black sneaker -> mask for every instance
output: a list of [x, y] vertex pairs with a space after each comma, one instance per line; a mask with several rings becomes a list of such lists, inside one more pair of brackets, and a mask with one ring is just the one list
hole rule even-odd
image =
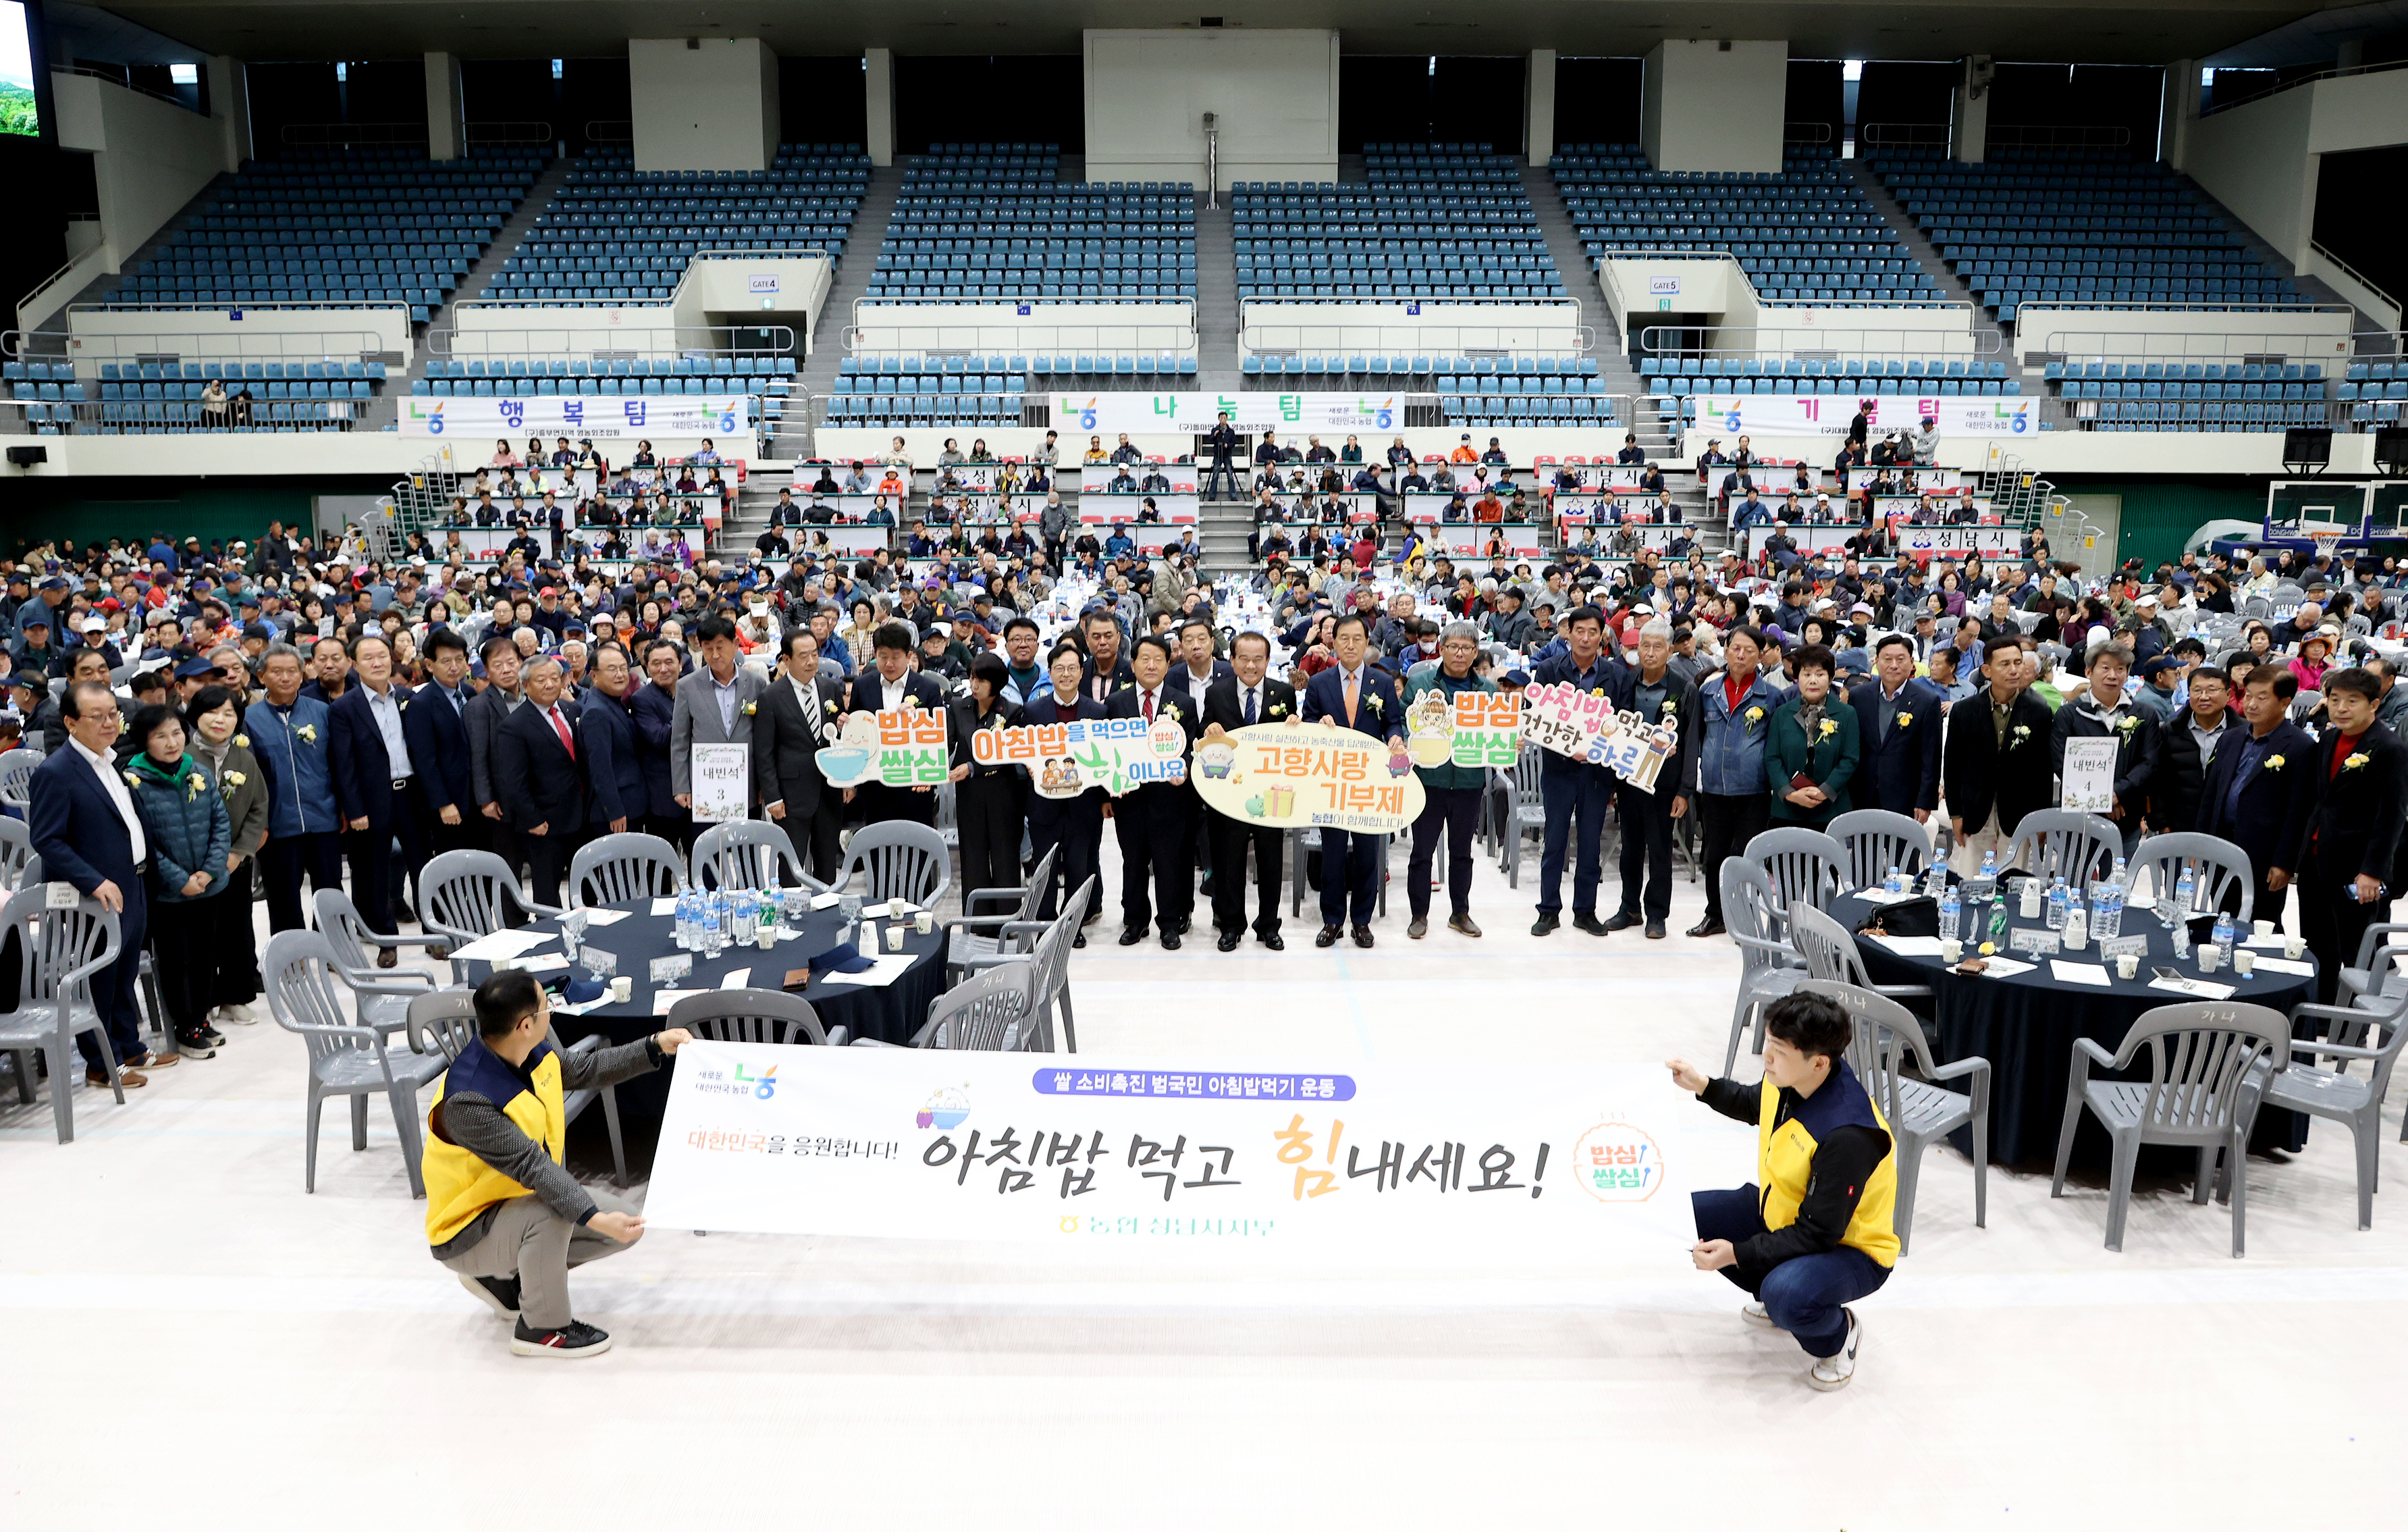
[[1608, 934], [1609, 927], [1598, 919], [1593, 912], [1584, 913], [1575, 912], [1572, 922], [1574, 928], [1586, 934], [1600, 937]]
[[200, 1038], [212, 1048], [224, 1047], [229, 1039], [212, 1025], [205, 1025], [199, 1032]]
[[515, 1322], [510, 1348], [513, 1354], [567, 1359], [580, 1359], [597, 1355], [609, 1349], [611, 1342], [608, 1333], [587, 1324], [573, 1321], [559, 1329], [540, 1330], [530, 1327], [523, 1317]]
[[216, 1050], [202, 1034], [179, 1034], [177, 1041], [179, 1054], [183, 1058], [200, 1060], [214, 1058]]
[[1535, 937], [1544, 937], [1557, 929], [1560, 922], [1555, 914], [1541, 912], [1531, 927], [1531, 935]]
[[521, 1310], [521, 1293], [519, 1278], [501, 1279], [454, 1274], [462, 1286], [505, 1319], [517, 1319]]

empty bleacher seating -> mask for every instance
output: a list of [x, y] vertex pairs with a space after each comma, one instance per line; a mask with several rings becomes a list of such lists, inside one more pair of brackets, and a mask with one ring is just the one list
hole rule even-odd
[[250, 393], [250, 431], [346, 431], [386, 379], [387, 368], [377, 361], [155, 360], [79, 364], [37, 361], [8, 362], [0, 371], [7, 397], [18, 407], [27, 429], [37, 434], [108, 435], [165, 433], [230, 428], [205, 422], [202, 397], [209, 380], [219, 379], [229, 397], [228, 422], [234, 416], [233, 395]]
[[103, 302], [120, 308], [262, 306], [276, 303], [408, 303], [414, 322], [427, 322], [509, 219], [540, 170], [541, 155], [526, 150], [479, 151], [455, 162], [431, 163], [418, 150], [295, 150], [274, 162], [246, 162], [201, 208], [165, 235], [154, 254], [139, 263]]
[[846, 357], [825, 405], [824, 423], [844, 426], [886, 425], [959, 426], [970, 429], [1020, 424], [1029, 366], [1025, 357], [959, 355], [940, 357]]
[[867, 181], [870, 162], [856, 144], [785, 144], [767, 172], [636, 171], [628, 149], [592, 149], [581, 156], [524, 241], [507, 260], [483, 298], [510, 305], [548, 308], [659, 303], [670, 300], [691, 259], [701, 251], [822, 250], [840, 259]]
[[1928, 152], [1892, 151], [1870, 163], [1885, 185], [1988, 312], [2001, 321], [2014, 321], [2023, 304], [2197, 305], [2233, 308], [2306, 302], [2291, 280], [2266, 268], [2194, 190], [2166, 168], [2110, 150], [2009, 150], [1985, 164], [1962, 165]]
[[1521, 180], [1516, 155], [1495, 153], [1491, 144], [1366, 144], [1366, 183], [1240, 182], [1233, 187], [1234, 249], [1240, 298], [1327, 301], [1526, 302], [1568, 296]]
[[1021, 300], [1113, 302], [1191, 299], [1195, 297], [1195, 191], [1191, 182], [1060, 182], [1058, 144], [940, 144], [909, 161], [865, 300], [873, 304]]
[[1645, 357], [1639, 365], [1642, 382], [1657, 395], [1739, 394], [1945, 397], [2001, 395], [2018, 391], [2004, 361], [1979, 358], [1892, 360], [1747, 359], [1722, 357]]
[[1776, 307], [1916, 307], [1949, 301], [1934, 277], [1921, 267], [1875, 204], [1839, 168], [1828, 149], [1792, 145], [1780, 174], [1661, 172], [1652, 169], [1634, 145], [1570, 145], [1550, 161], [1557, 190], [1592, 261], [1612, 251], [1672, 253], [1727, 252], [1740, 263], [1763, 303]]
[[714, 355], [659, 359], [432, 359], [425, 377], [412, 380], [411, 394], [437, 397], [514, 397], [570, 395], [637, 395], [750, 394], [774, 396], [790, 393], [796, 363], [789, 357]]
[[[2275, 432], [2338, 422], [2320, 364], [2156, 361], [2135, 360], [2124, 362], [2052, 362], [2044, 367], [2045, 387], [2067, 404], [2076, 428], [2111, 431]], [[2351, 384], [2344, 382], [2343, 400], [2358, 396]]]
[[2408, 364], [2389, 362], [2355, 362], [2347, 365], [2344, 379], [2336, 387], [2337, 397], [2346, 405], [2345, 418], [2362, 427], [2398, 424], [2408, 410]]

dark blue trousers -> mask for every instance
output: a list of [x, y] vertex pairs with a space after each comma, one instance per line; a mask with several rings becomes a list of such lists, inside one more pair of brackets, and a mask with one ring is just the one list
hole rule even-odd
[[[1856, 1249], [1842, 1246], [1822, 1253], [1799, 1257], [1774, 1267], [1753, 1292], [1765, 1306], [1774, 1325], [1792, 1334], [1806, 1353], [1818, 1357], [1837, 1354], [1846, 1339], [1847, 1321], [1842, 1307], [1881, 1288], [1891, 1271]], [[1759, 1190], [1752, 1184], [1740, 1189], [1693, 1193], [1693, 1212], [1699, 1240], [1727, 1239], [1735, 1245], [1768, 1231], [1760, 1214]], [[1724, 1267], [1719, 1273], [1747, 1291], [1737, 1267]]]
[[1352, 923], [1368, 926], [1373, 919], [1382, 872], [1381, 838], [1376, 835], [1324, 828], [1320, 832], [1320, 907], [1325, 926], [1346, 924], [1351, 906]]
[[1601, 838], [1613, 784], [1609, 772], [1580, 763], [1572, 769], [1541, 776], [1541, 786], [1545, 821], [1538, 910], [1543, 914], [1559, 914], [1563, 908], [1562, 881], [1569, 842], [1577, 841], [1572, 908], [1576, 914], [1595, 915], [1601, 871]]

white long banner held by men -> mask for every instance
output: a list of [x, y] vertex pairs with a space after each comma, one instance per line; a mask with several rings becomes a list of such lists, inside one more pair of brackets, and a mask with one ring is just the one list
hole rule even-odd
[[1383, 1062], [1314, 1069], [1211, 1059], [1178, 1065], [1086, 1055], [818, 1048], [696, 1041], [680, 1050], [645, 1212], [663, 1228], [1038, 1242], [1095, 1250], [1164, 1249], [1198, 1241], [1269, 1253], [1398, 1245], [1440, 1251], [1511, 1246], [1660, 1267], [1693, 1237], [1688, 1193], [1750, 1180], [1753, 1137], [1671, 1086], [1661, 1066]]
[[536, 435], [595, 440], [641, 437], [734, 437], [749, 425], [748, 401], [742, 394], [684, 395], [625, 396], [536, 396], [482, 398], [403, 396], [400, 402], [400, 434], [405, 437], [485, 438]]

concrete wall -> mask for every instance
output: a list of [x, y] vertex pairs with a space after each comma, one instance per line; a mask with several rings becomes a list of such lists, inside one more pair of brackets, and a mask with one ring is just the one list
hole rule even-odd
[[2188, 122], [2182, 136], [2182, 167], [2294, 266], [2306, 265], [2313, 232], [2321, 154], [2408, 143], [2408, 90], [2396, 71], [2318, 80]]
[[2024, 306], [2019, 311], [2016, 349], [2027, 351], [2048, 351], [2104, 360], [2126, 356], [2180, 357], [2198, 360], [2238, 360], [2249, 354], [2274, 354], [2300, 362], [2321, 361], [2330, 369], [2349, 357], [2355, 317], [2346, 310], [2236, 311], [2162, 311]]
[[[2052, 432], [2023, 437], [1953, 438], [1943, 434], [1938, 456], [1940, 465], [1965, 469], [2001, 468], [2011, 460], [2045, 478], [2080, 474], [2281, 475], [2282, 433]], [[1760, 455], [1828, 462], [1829, 438], [1777, 436], [1756, 431], [1752, 445]], [[2367, 433], [2335, 433], [2330, 472], [2336, 475], [2371, 475], [2373, 437]], [[1707, 434], [1694, 429], [1684, 443], [1693, 451], [1702, 450]]]
[[63, 149], [93, 153], [106, 261], [120, 267], [223, 169], [227, 142], [223, 123], [91, 76], [55, 72], [51, 76]]
[[781, 133], [777, 55], [759, 38], [630, 39], [628, 44], [635, 163], [637, 170], [765, 170], [773, 160]]
[[1525, 305], [1383, 304], [1249, 301], [1240, 306], [1240, 352], [1298, 351], [1310, 354], [1458, 354], [1469, 351], [1506, 350], [1570, 357], [1582, 351], [1584, 310], [1578, 301]]
[[172, 351], [196, 358], [357, 357], [366, 351], [408, 355], [411, 350], [410, 321], [405, 305], [376, 308], [243, 308], [241, 321], [230, 320], [228, 310], [124, 310], [78, 308], [68, 312], [79, 357], [94, 361], [150, 351]]
[[[1025, 314], [1013, 303], [896, 305], [857, 304], [850, 322], [855, 336], [849, 349], [867, 354], [914, 354], [930, 351], [1010, 354], [1194, 353], [1196, 350], [1196, 307], [1186, 300], [1113, 304], [1029, 304]], [[829, 337], [837, 345], [848, 344], [843, 335]]]
[[1778, 172], [1782, 164], [1788, 52], [1786, 41], [1666, 40], [1647, 54], [1642, 87], [1641, 142], [1650, 162], [1662, 170]]
[[1084, 35], [1086, 174], [1089, 180], [1144, 179], [1204, 182], [1208, 158], [1202, 114], [1216, 113], [1220, 182], [1271, 179], [1335, 181], [1338, 157], [1339, 34], [1333, 30], [1247, 30], [1087, 31]]

